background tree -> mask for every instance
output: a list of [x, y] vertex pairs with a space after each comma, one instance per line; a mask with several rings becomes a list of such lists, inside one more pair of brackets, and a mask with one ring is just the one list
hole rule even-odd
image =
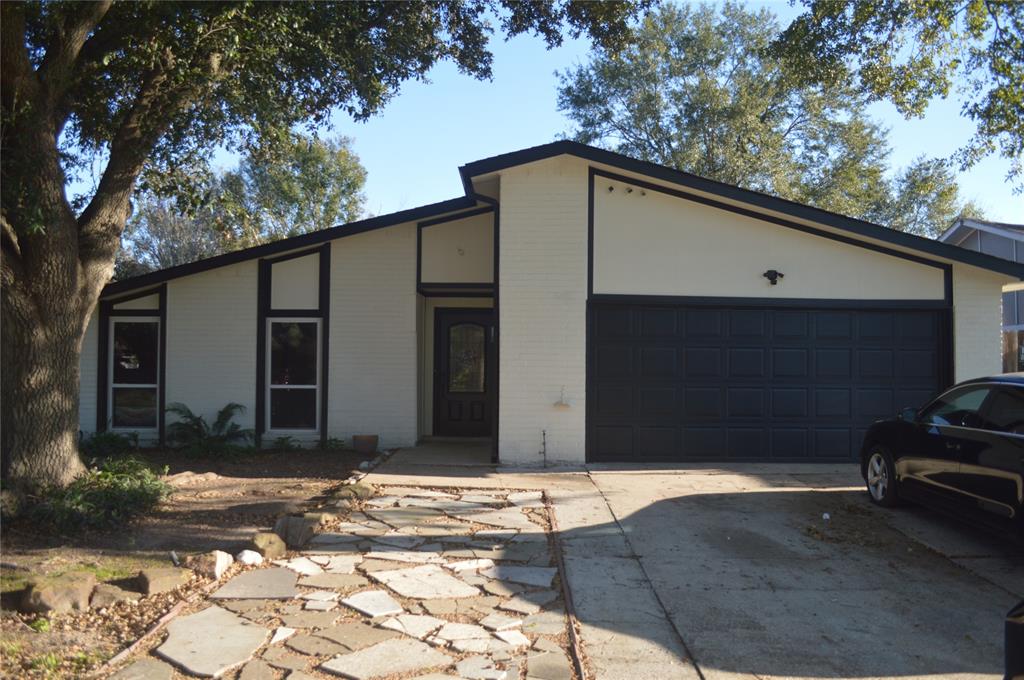
[[122, 248], [115, 263], [114, 278], [118, 280], [303, 233], [322, 229], [359, 219], [363, 210], [366, 173], [347, 138], [325, 140], [294, 133], [282, 147], [265, 152], [255, 151], [244, 156], [237, 167], [218, 176], [206, 168], [196, 168], [193, 173], [198, 205], [190, 206], [174, 196], [164, 197], [152, 190], [143, 192], [134, 199], [133, 212], [122, 235]]
[[[616, 54], [596, 47], [588, 63], [560, 74], [559, 107], [577, 124], [573, 134], [581, 142], [605, 145], [623, 153], [725, 182], [845, 214], [922, 233], [946, 226], [962, 210], [953, 173], [940, 171], [943, 162], [921, 158], [894, 182], [887, 178], [889, 149], [885, 130], [867, 116], [865, 98], [841, 83], [807, 81], [768, 49], [780, 31], [776, 18], [767, 10], [753, 11], [729, 2], [720, 8], [664, 5], [641, 21], [634, 43]], [[922, 202], [931, 207], [917, 219], [906, 219], [899, 211]], [[921, 223], [924, 218], [935, 221], [934, 226]]]
[[[533, 2], [501, 0], [410, 2], [100, 2], [0, 2], [0, 151], [0, 281], [2, 285], [0, 359], [2, 366], [2, 454], [9, 482], [26, 485], [65, 484], [84, 470], [77, 453], [79, 354], [86, 324], [104, 284], [110, 279], [133, 192], [141, 175], [149, 187], [214, 146], [273, 148], [298, 125], [320, 126], [336, 108], [360, 119], [376, 112], [407, 78], [422, 78], [437, 61], [451, 58], [463, 72], [479, 78], [491, 77], [491, 55], [487, 49], [492, 15], [506, 35], [537, 33], [550, 45], [559, 44], [562, 34], [586, 35], [609, 47], [623, 40], [635, 3]], [[78, 208], [65, 197], [66, 174], [96, 155], [107, 159], [96, 189]]]
[[220, 229], [235, 247], [245, 247], [326, 228], [359, 219], [365, 202], [363, 191], [367, 174], [351, 147], [351, 140], [341, 137], [331, 141], [294, 134], [281, 148], [254, 151], [243, 158], [236, 170], [225, 173], [218, 181], [211, 201], [221, 220]]
[[824, 83], [855, 82], [859, 90], [874, 99], [890, 100], [905, 117], [922, 116], [930, 100], [948, 97], [956, 87], [962, 100], [962, 113], [977, 123], [976, 131], [955, 156], [963, 170], [994, 151], [1011, 162], [1009, 177], [1018, 192], [1024, 189], [1024, 3], [1019, 0], [935, 0], [911, 2], [907, 0], [800, 0], [808, 10], [794, 20], [775, 42], [774, 52], [787, 59], [806, 81]]

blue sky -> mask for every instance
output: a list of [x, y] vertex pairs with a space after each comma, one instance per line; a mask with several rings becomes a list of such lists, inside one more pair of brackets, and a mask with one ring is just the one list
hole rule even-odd
[[[360, 124], [340, 114], [334, 117], [334, 132], [354, 139], [354, 148], [368, 172], [366, 209], [369, 214], [382, 214], [462, 195], [457, 166], [475, 160], [551, 141], [571, 129], [571, 122], [558, 112], [556, 102], [557, 71], [586, 61], [589, 44], [586, 40], [567, 41], [559, 48], [546, 50], [540, 38], [522, 37], [506, 42], [497, 37], [492, 43], [494, 80], [482, 82], [461, 74], [448, 62], [432, 69], [429, 83], [408, 82], [375, 118]], [[959, 104], [954, 101], [934, 102], [923, 119], [904, 120], [890, 104], [874, 104], [872, 114], [890, 128], [891, 164], [894, 169], [906, 166], [919, 156], [947, 157], [972, 135], [974, 124], [959, 116]], [[963, 196], [981, 205], [991, 220], [1024, 222], [1024, 196], [1014, 196], [1005, 179], [1009, 163], [993, 155], [959, 177]], [[785, 2], [764, 3], [786, 24], [798, 11]], [[235, 160], [222, 152], [215, 161], [221, 166], [232, 166]]]

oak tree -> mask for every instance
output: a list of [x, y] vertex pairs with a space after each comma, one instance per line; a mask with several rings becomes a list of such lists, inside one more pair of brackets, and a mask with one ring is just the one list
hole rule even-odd
[[[141, 176], [149, 186], [219, 144], [234, 148], [274, 145], [299, 125], [320, 126], [338, 109], [356, 118], [371, 116], [410, 78], [423, 78], [439, 60], [453, 60], [466, 75], [489, 78], [492, 58], [487, 48], [492, 18], [504, 35], [539, 34], [550, 46], [559, 43], [563, 34], [588, 36], [609, 47], [623, 40], [637, 3], [541, 2], [502, 0], [379, 2], [136, 2], [0, 2], [0, 152], [0, 241], [2, 405], [2, 452], [7, 481], [25, 485], [66, 484], [84, 470], [77, 453], [79, 356], [86, 324], [112, 271], [133, 193]], [[93, 194], [72, 205], [64, 193], [68, 175], [97, 156], [106, 162]]]

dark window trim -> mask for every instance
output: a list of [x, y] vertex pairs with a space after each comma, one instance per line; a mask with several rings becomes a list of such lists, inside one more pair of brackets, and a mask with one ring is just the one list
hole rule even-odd
[[474, 290], [464, 291], [433, 291], [428, 288], [422, 287], [417, 289], [418, 294], [426, 298], [490, 298], [494, 297], [494, 291], [478, 291]]
[[470, 211], [423, 221], [419, 222], [417, 226], [421, 229], [441, 224], [447, 223], [485, 214], [496, 211], [493, 206], [488, 205]]
[[[570, 155], [595, 163], [599, 163], [710, 194], [828, 226], [862, 236], [917, 250], [928, 254], [1005, 274], [1024, 280], [1024, 264], [1016, 263], [937, 241], [784, 199], [726, 184], [569, 140], [564, 140], [476, 161], [460, 167], [459, 172], [467, 195], [471, 195], [473, 190], [472, 178], [517, 166], [562, 155]], [[641, 180], [626, 178], [635, 184]]]
[[[263, 435], [269, 430], [266, 418], [267, 359], [267, 319], [287, 317], [302, 317], [320, 320], [320, 398], [318, 418], [318, 432], [321, 444], [326, 445], [328, 429], [329, 357], [330, 282], [331, 241], [326, 241], [317, 247], [275, 258], [260, 259], [258, 265], [257, 302], [256, 371], [255, 419], [254, 440], [257, 448], [261, 447]], [[272, 265], [278, 262], [312, 255], [319, 256], [318, 307], [314, 309], [271, 309]]]
[[[159, 345], [157, 399], [158, 403], [157, 428], [158, 444], [165, 445], [166, 397], [167, 311], [167, 284], [163, 283], [156, 287], [128, 296], [100, 301], [98, 319], [97, 394], [96, 405], [96, 432], [108, 431], [112, 418], [109, 412], [109, 356], [111, 339], [109, 330], [111, 317], [128, 317], [155, 316], [159, 318]], [[113, 305], [156, 294], [159, 303], [157, 309], [139, 310], [116, 310]]]

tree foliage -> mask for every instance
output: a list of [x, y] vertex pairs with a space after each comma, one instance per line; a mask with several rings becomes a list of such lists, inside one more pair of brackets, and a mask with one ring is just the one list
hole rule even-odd
[[[237, 168], [217, 175], [207, 168], [198, 168], [193, 172], [195, 197], [165, 196], [152, 188], [136, 196], [133, 213], [122, 236], [122, 248], [115, 266], [114, 279], [122, 279], [150, 271], [192, 262], [219, 254], [353, 221], [361, 216], [365, 199], [362, 192], [367, 175], [347, 138], [323, 139], [296, 134], [278, 149], [249, 153], [242, 158]], [[165, 193], [174, 194], [172, 186]]]
[[[581, 142], [607, 145], [620, 152], [725, 182], [918, 233], [932, 233], [945, 227], [962, 210], [956, 182], [942, 161], [921, 158], [894, 181], [887, 176], [889, 149], [885, 130], [867, 116], [865, 98], [841, 83], [808, 82], [768, 49], [780, 30], [775, 16], [767, 10], [752, 11], [732, 2], [719, 8], [664, 5], [644, 18], [634, 43], [616, 54], [596, 47], [589, 62], [560, 74], [559, 106], [577, 125], [572, 134]], [[903, 208], [923, 201], [931, 208], [910, 220], [902, 214]]]
[[801, 0], [806, 9], [779, 37], [773, 47], [775, 53], [786, 58], [807, 82], [856, 82], [858, 89], [872, 98], [889, 100], [907, 117], [923, 115], [929, 101], [956, 93], [962, 102], [962, 112], [977, 124], [976, 132], [955, 155], [964, 169], [983, 157], [996, 151], [1011, 162], [1010, 179], [1016, 180], [1016, 190], [1024, 189], [1024, 3], [1019, 0]]

